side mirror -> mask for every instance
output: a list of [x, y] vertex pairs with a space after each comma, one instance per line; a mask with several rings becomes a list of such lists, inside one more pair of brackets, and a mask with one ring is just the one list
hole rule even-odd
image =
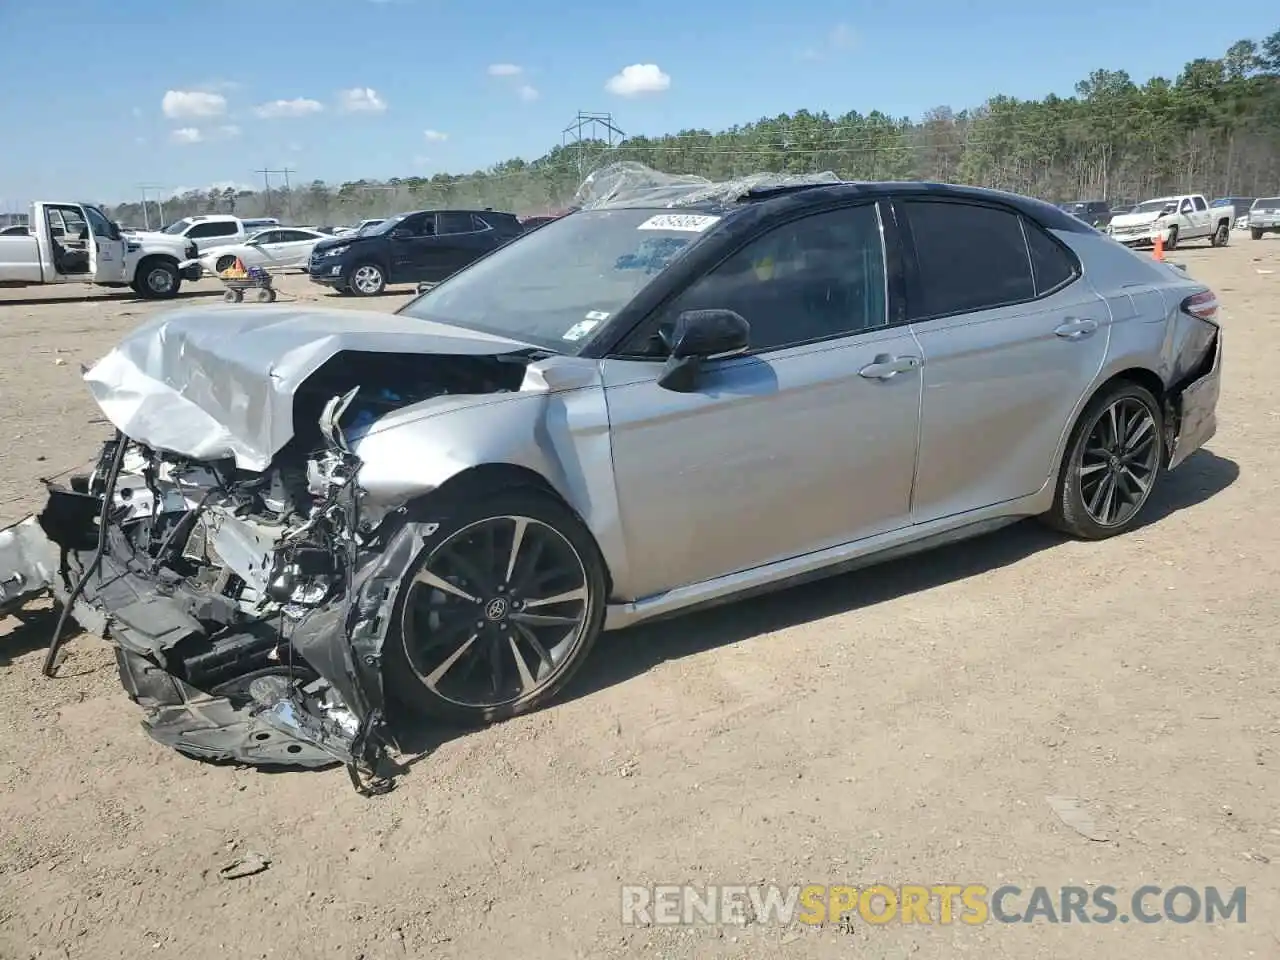
[[687, 358], [710, 359], [742, 352], [748, 348], [750, 328], [746, 319], [736, 312], [728, 309], [685, 310], [678, 316], [674, 327], [670, 333], [668, 347], [673, 358], [683, 359]]
[[119, 223], [112, 221], [110, 224], [111, 232], [110, 239], [115, 240], [122, 240], [122, 229]]
[[739, 354], [748, 349], [750, 328], [747, 320], [733, 310], [726, 309], [686, 310], [678, 316], [673, 328], [661, 331], [661, 336], [669, 351], [669, 358], [658, 381], [659, 385], [675, 392], [692, 392], [696, 387], [701, 364], [705, 360], [719, 359]]

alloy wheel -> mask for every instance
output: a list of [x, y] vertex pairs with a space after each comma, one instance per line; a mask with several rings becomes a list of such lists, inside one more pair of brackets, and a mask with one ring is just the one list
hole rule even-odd
[[1085, 509], [1092, 520], [1103, 527], [1118, 527], [1132, 518], [1147, 500], [1158, 472], [1161, 447], [1155, 417], [1146, 404], [1131, 395], [1117, 399], [1103, 409], [1091, 427], [1077, 464], [1081, 494]]
[[583, 642], [588, 628], [588, 576], [582, 557], [566, 537], [547, 523], [525, 516], [499, 516], [477, 521], [455, 532], [432, 550], [407, 586], [400, 633], [407, 661], [417, 678], [434, 695], [457, 706], [487, 710], [529, 698], [549, 685]]
[[376, 293], [380, 290], [382, 282], [382, 276], [376, 267], [367, 265], [357, 268], [352, 277], [352, 284], [362, 293], [368, 295]]

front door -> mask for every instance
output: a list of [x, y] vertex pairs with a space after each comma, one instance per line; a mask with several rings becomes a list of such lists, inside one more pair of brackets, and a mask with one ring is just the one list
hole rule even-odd
[[900, 203], [915, 250], [907, 310], [924, 355], [923, 397], [919, 457], [913, 506], [913, 521], [922, 523], [1030, 495], [1041, 489], [1056, 467], [1057, 445], [1078, 404], [1104, 363], [1112, 323], [1107, 304], [1081, 275], [1074, 256], [1044, 230], [1009, 210], [967, 203], [912, 200]]
[[391, 275], [386, 279], [390, 283], [402, 283], [419, 282], [427, 278], [423, 276], [432, 260], [436, 243], [435, 232], [435, 213], [417, 213], [407, 217], [393, 228], [389, 236], [390, 248], [390, 265]]
[[[690, 287], [602, 365], [616, 482], [627, 555], [628, 591], [635, 599], [907, 526], [919, 420], [921, 351], [908, 327], [890, 327], [878, 207], [866, 204], [807, 215], [758, 237]], [[694, 393], [671, 392], [657, 384], [665, 353], [656, 330], [686, 309], [733, 308], [751, 323], [751, 354], [705, 364]]]
[[120, 236], [119, 230], [95, 207], [83, 207], [82, 211], [88, 226], [88, 244], [89, 268], [95, 283], [123, 283], [127, 281], [125, 261], [126, 241]]

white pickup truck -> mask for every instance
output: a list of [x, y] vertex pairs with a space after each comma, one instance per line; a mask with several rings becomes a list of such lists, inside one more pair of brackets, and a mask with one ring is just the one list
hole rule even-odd
[[21, 287], [37, 285], [81, 283], [112, 287], [129, 287], [145, 299], [166, 299], [176, 296], [183, 280], [198, 280], [202, 272], [198, 264], [184, 269], [178, 264], [196, 257], [195, 244], [185, 239], [156, 236], [126, 238], [98, 207], [88, 204], [65, 202], [38, 202], [31, 205], [28, 234], [0, 236], [0, 287]]
[[1229, 205], [1210, 208], [1203, 195], [1180, 195], [1152, 199], [1138, 204], [1130, 212], [1113, 217], [1106, 231], [1115, 239], [1129, 246], [1152, 245], [1158, 236], [1162, 238], [1165, 249], [1172, 250], [1182, 241], [1207, 238], [1214, 247], [1226, 246], [1229, 241], [1231, 228], [1236, 216], [1234, 206]]

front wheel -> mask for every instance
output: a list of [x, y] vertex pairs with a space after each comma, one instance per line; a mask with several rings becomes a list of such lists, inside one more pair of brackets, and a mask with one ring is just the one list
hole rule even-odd
[[221, 273], [230, 269], [235, 265], [236, 257], [229, 255], [225, 255], [217, 259], [215, 263], [215, 268], [216, 272]]
[[176, 263], [163, 259], [146, 259], [139, 265], [135, 279], [135, 288], [144, 299], [170, 299], [177, 296], [181, 285], [180, 273]]
[[1071, 434], [1061, 467], [1055, 504], [1043, 518], [1051, 526], [1080, 539], [1101, 540], [1127, 531], [1135, 525], [1160, 476], [1163, 463], [1163, 420], [1160, 407], [1152, 393], [1140, 385], [1122, 381], [1103, 390], [1088, 404]]
[[1170, 228], [1164, 247], [1169, 251], [1176, 249], [1179, 233], [1177, 225], [1170, 227]]
[[385, 649], [385, 680], [398, 701], [415, 712], [467, 725], [493, 722], [543, 707], [555, 697], [585, 660], [603, 624], [606, 599], [604, 564], [590, 534], [578, 518], [551, 495], [534, 490], [507, 490], [476, 503], [461, 503], [447, 520], [442, 521], [427, 546], [404, 575]]
[[349, 284], [351, 291], [360, 296], [375, 296], [381, 294], [385, 288], [386, 284], [385, 276], [381, 268], [374, 264], [366, 263], [358, 266], [352, 271]]
[[1230, 230], [1229, 225], [1224, 223], [1218, 226], [1211, 238], [1211, 247], [1223, 247], [1227, 245], [1229, 241], [1229, 234]]

